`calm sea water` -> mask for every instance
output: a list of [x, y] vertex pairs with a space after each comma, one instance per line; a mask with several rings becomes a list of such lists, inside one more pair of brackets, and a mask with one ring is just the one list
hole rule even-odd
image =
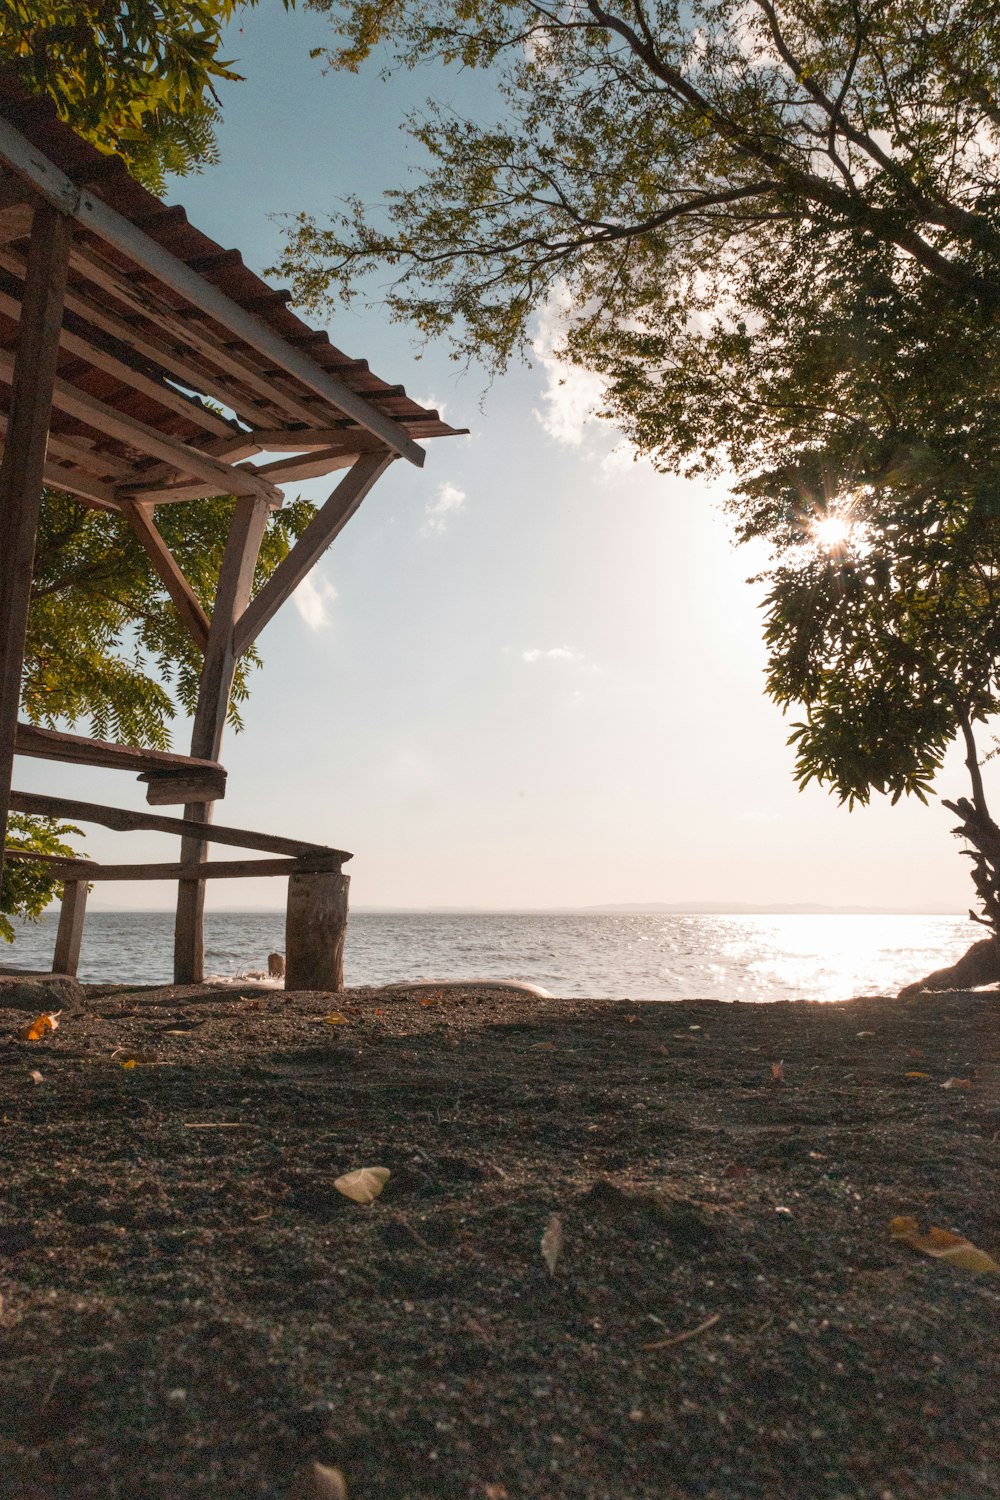
[[[708, 998], [766, 1001], [794, 998], [837, 1000], [861, 994], [893, 994], [903, 985], [957, 958], [980, 933], [968, 920], [955, 916], [580, 914], [495, 913], [477, 914], [358, 913], [351, 916], [345, 964], [347, 984], [381, 984], [402, 980], [486, 977], [525, 980], [561, 996], [649, 999]], [[84, 981], [165, 982], [171, 978], [173, 914], [162, 912], [92, 913], [87, 918], [80, 976]], [[265, 967], [268, 952], [284, 950], [283, 913], [209, 913], [206, 918], [206, 971], [222, 977]], [[21, 925], [13, 948], [0, 952], [0, 962], [47, 970], [51, 961], [57, 919], [52, 915], [39, 924]]]

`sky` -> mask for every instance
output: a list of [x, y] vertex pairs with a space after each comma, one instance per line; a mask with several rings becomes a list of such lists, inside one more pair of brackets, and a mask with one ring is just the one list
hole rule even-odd
[[[549, 352], [550, 329], [540, 320], [537, 359], [488, 385], [484, 372], [456, 368], [443, 345], [421, 347], [408, 329], [364, 307], [327, 322], [334, 343], [472, 434], [428, 443], [425, 468], [394, 464], [301, 589], [263, 634], [244, 731], [223, 745], [230, 786], [215, 815], [226, 824], [305, 837], [350, 850], [354, 906], [528, 908], [662, 902], [825, 903], [965, 911], [969, 876], [940, 805], [879, 803], [850, 813], [821, 789], [796, 790], [787, 723], [764, 695], [759, 591], [746, 582], [764, 556], [732, 546], [720, 508], [725, 487], [683, 482], [634, 461], [613, 430], [589, 415], [597, 391], [592, 377], [562, 369]], [[415, 160], [400, 127], [405, 113], [431, 91], [462, 109], [484, 107], [482, 81], [420, 69], [380, 79], [375, 65], [356, 76], [328, 74], [307, 54], [329, 36], [324, 18], [266, 4], [233, 27], [227, 52], [248, 81], [222, 90], [221, 163], [170, 188], [194, 223], [261, 272], [279, 253], [282, 214], [324, 213], [349, 191], [375, 201]], [[15, 786], [144, 808], [143, 787], [118, 773], [19, 760]], [[86, 852], [102, 860], [176, 859], [176, 839], [87, 829]], [[278, 881], [211, 881], [210, 907], [282, 907]], [[174, 887], [141, 882], [95, 890], [94, 907], [169, 907]], [[942, 796], [965, 791], [966, 772], [956, 751], [939, 781]], [[337, 476], [287, 491], [322, 501]], [[173, 744], [187, 749], [187, 725], [179, 719]]]

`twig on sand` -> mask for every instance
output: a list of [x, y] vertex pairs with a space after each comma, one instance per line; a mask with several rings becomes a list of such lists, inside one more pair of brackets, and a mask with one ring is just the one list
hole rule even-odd
[[655, 1351], [679, 1344], [704, 1333], [720, 1321], [721, 1314], [716, 1313], [694, 1328], [680, 1333], [667, 1339], [644, 1344], [640, 1347], [645, 1351]]

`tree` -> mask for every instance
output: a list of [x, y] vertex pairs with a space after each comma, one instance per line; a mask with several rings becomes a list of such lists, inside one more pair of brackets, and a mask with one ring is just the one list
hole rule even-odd
[[[125, 157], [133, 174], [155, 191], [162, 190], [167, 173], [185, 174], [217, 159], [214, 127], [219, 118], [216, 83], [241, 77], [221, 55], [224, 28], [243, 4], [255, 5], [258, 0], [132, 0], [126, 5], [89, 0], [0, 0], [0, 61], [14, 66], [26, 87], [53, 99], [62, 118], [104, 151]], [[287, 10], [295, 1], [282, 0]]]
[[954, 736], [964, 738], [973, 796], [952, 805], [974, 847], [974, 880], [991, 930], [1000, 931], [1000, 833], [987, 808], [974, 732], [1000, 707], [999, 473], [995, 450], [1000, 398], [1000, 6], [975, 0], [714, 0], [582, 0], [573, 7], [549, 7], [540, 0], [309, 0], [330, 15], [338, 36], [328, 61], [353, 70], [379, 47], [411, 65], [430, 58], [489, 71], [498, 82], [496, 119], [472, 122], [432, 104], [409, 127], [430, 160], [412, 187], [390, 189], [379, 213], [352, 199], [327, 225], [303, 216], [291, 228], [281, 266], [307, 304], [352, 297], [366, 272], [387, 264], [397, 274], [387, 296], [392, 315], [452, 339], [455, 355], [499, 369], [530, 346], [534, 315], [545, 302], [563, 309], [565, 358], [605, 375], [605, 413], [663, 470], [726, 473], [741, 537], [764, 536], [777, 552], [767, 579], [768, 692], [784, 707], [804, 705], [807, 717], [793, 729], [799, 780], [819, 779], [852, 804], [880, 791], [924, 797]]
[[531, 314], [556, 290], [566, 307], [569, 355], [612, 371], [646, 338], [647, 399], [615, 400], [611, 410], [630, 429], [654, 406], [661, 369], [675, 365], [674, 337], [699, 350], [753, 305], [756, 275], [780, 253], [808, 269], [870, 240], [947, 288], [995, 305], [1000, 244], [996, 163], [1000, 34], [996, 0], [920, 0], [919, 4], [845, 0], [582, 0], [572, 7], [549, 7], [540, 0], [310, 0], [311, 8], [329, 12], [342, 44], [327, 54], [331, 65], [354, 70], [381, 44], [409, 67], [429, 58], [487, 70], [497, 79], [498, 120], [479, 124], [432, 104], [409, 127], [430, 158], [413, 187], [389, 190], [381, 221], [354, 200], [327, 228], [304, 216], [292, 231], [282, 267], [307, 303], [350, 294], [360, 272], [387, 263], [400, 271], [388, 307], [430, 333], [449, 332], [459, 353], [503, 363], [529, 340]]

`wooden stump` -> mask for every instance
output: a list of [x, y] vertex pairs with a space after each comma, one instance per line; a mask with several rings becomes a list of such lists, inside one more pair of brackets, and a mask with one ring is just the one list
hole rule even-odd
[[344, 987], [343, 960], [348, 912], [349, 876], [333, 872], [289, 877], [286, 925], [285, 990], [312, 990], [340, 993]]
[[89, 886], [86, 880], [65, 881], [64, 887], [53, 964], [53, 973], [75, 977], [78, 971], [87, 898]]

